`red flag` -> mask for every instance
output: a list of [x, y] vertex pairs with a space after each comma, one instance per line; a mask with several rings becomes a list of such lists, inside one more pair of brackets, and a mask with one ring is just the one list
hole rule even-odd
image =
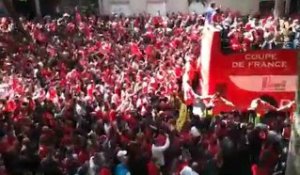
[[49, 28], [51, 32], [55, 32], [57, 29], [57, 24], [53, 22], [54, 23], [50, 23], [49, 26]]
[[189, 38], [191, 41], [195, 41], [196, 42], [200, 40], [199, 34], [195, 33], [192, 33]]
[[77, 11], [75, 15], [76, 22], [79, 22], [77, 23], [81, 22], [81, 18], [82, 20], [81, 15], [78, 11]]
[[154, 50], [153, 45], [148, 45], [145, 50], [145, 53], [147, 57], [152, 57], [153, 53]]
[[293, 112], [295, 112], [296, 106], [296, 105], [295, 101], [291, 101], [287, 103], [286, 104], [281, 106], [281, 107], [276, 110], [280, 111]]
[[180, 39], [177, 38], [173, 40], [170, 45], [171, 47], [176, 49], [177, 48], [181, 46], [182, 42]]
[[289, 116], [292, 122], [293, 120], [294, 122], [294, 117], [296, 109], [296, 105], [295, 101], [290, 101], [290, 102], [284, 105], [277, 109], [279, 111], [281, 111], [288, 112], [290, 116]]
[[17, 88], [19, 85], [20, 81], [16, 78], [14, 78], [16, 77], [12, 78], [12, 86], [13, 90], [17, 89]]
[[183, 86], [184, 96], [185, 104], [190, 105], [192, 105], [194, 101], [197, 96], [197, 95], [192, 88], [188, 83], [184, 83]]
[[22, 94], [24, 91], [22, 84], [21, 86], [21, 81], [17, 78], [14, 77], [12, 80], [12, 87], [13, 91], [19, 94]]
[[73, 33], [75, 30], [75, 24], [71, 22], [69, 22], [66, 27], [66, 32], [71, 33]]
[[138, 56], [142, 56], [142, 54], [137, 44], [136, 43], [132, 43], [131, 46], [131, 53], [134, 55]]
[[17, 109], [17, 105], [14, 100], [11, 100], [7, 101], [5, 108], [5, 110], [3, 111], [11, 112], [15, 111]]
[[53, 102], [55, 102], [53, 103], [57, 102], [58, 98], [57, 92], [55, 88], [51, 87], [51, 89], [50, 87], [46, 96], [47, 98], [48, 99]]
[[87, 95], [92, 98], [93, 97], [93, 93], [95, 88], [95, 85], [93, 84], [89, 84], [87, 87]]
[[213, 114], [216, 115], [220, 114], [222, 112], [231, 112], [236, 109], [235, 105], [233, 103], [222, 97], [217, 97], [219, 98], [213, 98], [211, 102], [213, 107]]
[[36, 40], [40, 42], [45, 43], [47, 42], [47, 36], [45, 34], [38, 30], [37, 29], [34, 33], [34, 36]]
[[181, 66], [177, 65], [176, 66], [174, 69], [174, 71], [176, 78], [180, 78], [182, 76], [183, 72], [183, 70]]
[[250, 108], [248, 109], [253, 110], [257, 111], [255, 112], [257, 113], [261, 115], [261, 116], [268, 112], [269, 111], [273, 110], [277, 111], [277, 108], [267, 102], [264, 101], [260, 99], [254, 99], [251, 103]]

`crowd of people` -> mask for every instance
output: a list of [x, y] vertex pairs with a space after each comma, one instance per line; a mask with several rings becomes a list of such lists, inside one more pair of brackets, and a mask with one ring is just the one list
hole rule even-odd
[[[289, 138], [290, 122], [285, 113], [267, 113], [265, 118], [272, 118], [259, 124], [254, 121], [258, 118], [253, 110], [245, 114], [239, 112], [198, 115], [192, 114], [191, 109], [195, 99], [215, 99], [219, 96], [203, 97], [197, 94], [198, 65], [196, 60], [200, 55], [201, 32], [206, 22], [205, 16], [194, 14], [183, 15], [179, 14], [170, 14], [165, 17], [145, 15], [130, 17], [117, 16], [103, 17], [92, 15], [83, 15], [77, 12], [73, 15], [65, 14], [57, 20], [47, 16], [42, 19], [31, 20], [21, 19], [22, 24], [30, 37], [25, 37], [16, 30], [14, 22], [9, 18], [1, 18], [0, 25], [1, 48], [0, 59], [1, 70], [0, 105], [0, 175], [31, 174], [57, 175], [62, 174], [75, 175], [174, 175], [270, 175], [279, 169], [283, 175], [285, 149]], [[213, 12], [212, 20], [214, 24], [228, 26], [227, 35], [235, 51], [235, 42], [240, 42], [237, 50], [241, 52], [240, 44], [244, 46], [246, 35], [252, 34], [262, 26], [262, 38], [254, 36], [250, 44], [265, 48], [271, 46], [269, 38], [278, 32], [273, 20], [268, 19], [264, 24], [252, 19], [245, 24], [240, 24], [239, 19], [228, 16], [221, 22]], [[283, 29], [294, 32], [295, 26], [284, 20]], [[184, 108], [187, 119], [178, 127], [178, 116], [183, 114]], [[275, 28], [265, 31], [268, 25]], [[282, 33], [285, 42], [286, 33]], [[250, 31], [241, 33], [245, 29]]]
[[236, 14], [228, 12], [223, 12], [213, 3], [210, 8], [209, 13], [211, 17], [211, 23], [222, 31], [223, 45], [225, 51], [238, 52], [243, 52], [251, 50], [264, 49], [300, 49], [300, 29], [299, 16], [295, 16], [294, 18], [289, 17], [281, 18], [275, 18], [274, 16], [262, 17], [260, 18], [256, 16], [237, 16]]

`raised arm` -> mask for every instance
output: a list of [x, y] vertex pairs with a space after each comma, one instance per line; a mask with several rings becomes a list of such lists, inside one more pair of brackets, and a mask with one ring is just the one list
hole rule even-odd
[[169, 136], [167, 136], [166, 139], [166, 141], [164, 145], [162, 146], [157, 146], [153, 145], [152, 148], [152, 150], [157, 151], [163, 152], [164, 151], [169, 148], [170, 144]]

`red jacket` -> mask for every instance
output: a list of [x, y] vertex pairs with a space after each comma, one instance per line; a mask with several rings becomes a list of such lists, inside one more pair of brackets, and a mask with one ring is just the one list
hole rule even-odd
[[274, 151], [271, 149], [263, 149], [261, 152], [260, 158], [261, 164], [257, 169], [257, 175], [272, 175], [272, 172], [278, 161], [278, 154]]
[[111, 175], [112, 174], [110, 170], [111, 169], [109, 169], [105, 167], [101, 169], [99, 173], [99, 175]]
[[160, 174], [159, 170], [153, 161], [151, 161], [147, 164], [148, 174], [151, 175], [159, 175]]

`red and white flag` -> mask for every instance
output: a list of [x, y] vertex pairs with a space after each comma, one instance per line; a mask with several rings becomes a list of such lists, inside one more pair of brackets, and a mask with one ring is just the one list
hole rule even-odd
[[214, 115], [217, 115], [221, 113], [222, 112], [233, 112], [231, 111], [236, 110], [236, 106], [230, 101], [229, 101], [226, 99], [222, 97], [215, 97], [217, 98], [212, 98], [209, 105], [210, 106], [214, 109], [212, 111]]
[[257, 98], [259, 99], [254, 99], [251, 103], [250, 107], [247, 109], [251, 110], [255, 110], [256, 112], [257, 113], [261, 115], [263, 115], [267, 113], [269, 111], [277, 111], [277, 108], [267, 102], [263, 101], [264, 100]]
[[142, 52], [140, 50], [138, 46], [139, 45], [135, 43], [131, 43], [130, 48], [131, 50], [131, 54], [138, 56], [142, 56]]
[[46, 98], [54, 103], [57, 103], [58, 101], [58, 97], [56, 89], [54, 87], [50, 87], [46, 95]]

